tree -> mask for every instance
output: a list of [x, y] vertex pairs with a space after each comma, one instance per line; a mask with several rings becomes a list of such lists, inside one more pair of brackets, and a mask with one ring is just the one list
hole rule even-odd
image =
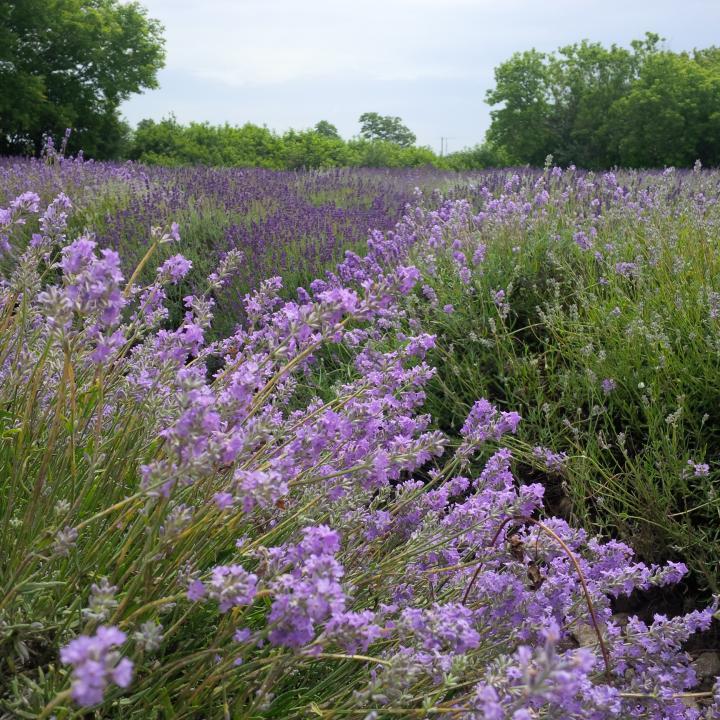
[[704, 165], [720, 166], [720, 59], [718, 52], [711, 49], [690, 55], [664, 52], [653, 57], [644, 64], [638, 79], [628, 94], [614, 103], [609, 112], [613, 130], [612, 141], [617, 148], [620, 164], [633, 167], [690, 166], [699, 158]]
[[384, 141], [394, 143], [403, 147], [414, 145], [416, 138], [415, 134], [404, 125], [399, 117], [386, 116], [382, 116], [375, 112], [366, 112], [360, 116], [359, 121], [361, 124], [361, 136], [366, 139]]
[[557, 55], [550, 58], [549, 66], [551, 79], [552, 107], [551, 123], [553, 136], [558, 144], [554, 153], [556, 161], [566, 165], [572, 162], [584, 167], [604, 168], [616, 164], [619, 158], [609, 143], [608, 111], [612, 104], [627, 94], [635, 81], [646, 58], [658, 52], [659, 35], [647, 34], [645, 41], [633, 41], [629, 50], [612, 44], [609, 48], [587, 41], [560, 48]]
[[620, 161], [617, 146], [610, 141], [613, 134], [610, 107], [631, 92], [645, 65], [662, 52], [660, 48], [661, 38], [649, 32], [643, 40], [633, 41], [628, 49], [614, 45], [606, 48], [600, 44], [586, 41], [560, 48], [556, 53], [545, 54], [532, 50], [514, 55], [495, 70], [496, 85], [487, 95], [488, 104], [500, 106], [491, 112], [492, 122], [487, 138], [496, 148], [504, 147], [512, 162], [542, 165], [547, 155], [552, 154], [557, 162], [564, 164], [572, 162], [588, 168], [610, 167]]
[[346, 144], [339, 135], [334, 135], [317, 131], [317, 129], [309, 131], [297, 131], [290, 129], [282, 135], [282, 146], [283, 167], [290, 169], [311, 168], [326, 168], [347, 165], [347, 153]]
[[535, 50], [517, 53], [495, 69], [496, 88], [487, 92], [487, 102], [491, 105], [503, 104], [502, 108], [491, 111], [491, 125], [486, 139], [494, 146], [505, 148], [511, 163], [542, 165], [546, 156], [556, 144], [552, 134], [550, 119], [551, 112], [550, 87], [551, 82], [546, 55]]
[[162, 28], [158, 21], [151, 19], [137, 2], [124, 3], [118, 0], [4, 0], [0, 8], [0, 153], [40, 152], [44, 132], [61, 136], [69, 126], [74, 130], [71, 141], [75, 150], [82, 148], [89, 156], [110, 157], [116, 154], [125, 131], [118, 109], [122, 101], [145, 88], [157, 87], [157, 73], [164, 63]]
[[314, 132], [324, 137], [337, 140], [342, 139], [336, 127], [331, 123], [325, 120], [321, 120], [314, 126]]

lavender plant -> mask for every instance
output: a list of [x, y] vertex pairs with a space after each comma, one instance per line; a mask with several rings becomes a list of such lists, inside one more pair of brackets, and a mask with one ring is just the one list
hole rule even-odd
[[[103, 717], [306, 718], [466, 717], [471, 718], [717, 718], [712, 690], [693, 693], [697, 678], [682, 643], [711, 624], [716, 605], [679, 617], [621, 621], [613, 615], [612, 600], [637, 588], [672, 585], [686, 572], [682, 564], [644, 565], [623, 542], [599, 540], [560, 519], [542, 516], [543, 485], [520, 482], [514, 473], [514, 434], [523, 427], [520, 415], [477, 396], [456, 439], [438, 431], [422, 407], [437, 371], [426, 360], [438, 341], [411, 312], [422, 272], [407, 261], [410, 253], [432, 269], [442, 231], [420, 232], [425, 212], [418, 208], [394, 233], [371, 235], [367, 256], [349, 254], [335, 273], [289, 300], [281, 300], [282, 280], [270, 277], [243, 298], [244, 323], [229, 337], [206, 343], [215, 308], [211, 292], [229, 281], [237, 254], [208, 278], [209, 291], [185, 296], [182, 322], [166, 327], [168, 289], [190, 269], [181, 255], [155, 263], [154, 254], [183, 235], [176, 225], [153, 230], [147, 251], [128, 280], [117, 252], [66, 228], [71, 202], [63, 195], [41, 212], [41, 198], [28, 191], [0, 213], [5, 262], [0, 309], [0, 406], [2, 410], [0, 529], [3, 555], [0, 561], [0, 706], [9, 717], [66, 718], [92, 714]], [[343, 376], [321, 397], [303, 400], [320, 354], [336, 351], [349, 359]], [[463, 212], [449, 207], [438, 215], [453, 232], [463, 230]], [[502, 314], [507, 299], [495, 290], [492, 301]], [[543, 462], [564, 463], [546, 447]], [[30, 231], [32, 241], [15, 243], [16, 234]]]
[[[489, 182], [445, 199], [438, 208], [433, 199], [406, 216], [398, 232], [408, 239], [403, 262], [414, 262], [423, 273], [423, 290], [413, 295], [407, 309], [416, 327], [438, 335], [432, 360], [440, 372], [431, 383], [428, 410], [444, 430], [457, 434], [478, 395], [484, 395], [526, 418], [512, 444], [524, 475], [546, 484], [550, 506], [574, 523], [623, 536], [649, 560], [681, 559], [692, 567], [695, 584], [715, 592], [718, 586], [718, 510], [716, 464], [720, 450], [717, 410], [718, 369], [716, 297], [720, 266], [716, 245], [720, 188], [718, 173], [707, 171], [595, 175], [549, 167], [545, 171], [507, 172], [504, 185]], [[562, 464], [541, 448], [565, 455]]]
[[[436, 172], [373, 170], [337, 170], [317, 172], [276, 172], [259, 169], [163, 168], [131, 164], [97, 163], [65, 158], [51, 147], [44, 160], [0, 159], [0, 204], [5, 204], [26, 190], [34, 190], [48, 203], [61, 191], [73, 199], [75, 210], [69, 221], [73, 232], [80, 233], [91, 227], [100, 245], [120, 252], [124, 271], [130, 274], [148, 249], [148, 227], [179, 222], [183, 227], [183, 253], [194, 266], [179, 287], [169, 290], [174, 321], [182, 317], [173, 310], [184, 295], [208, 290], [204, 279], [215, 270], [216, 261], [234, 249], [253, 259], [239, 267], [225, 287], [215, 290], [216, 318], [212, 331], [214, 337], [230, 334], [243, 312], [242, 297], [263, 279], [280, 273], [285, 281], [284, 295], [287, 299], [297, 286], [305, 286], [339, 261], [346, 248], [363, 252], [368, 229], [388, 230], [398, 221], [416, 185], [432, 188], [450, 175]], [[141, 280], [149, 282], [151, 277], [145, 273]]]

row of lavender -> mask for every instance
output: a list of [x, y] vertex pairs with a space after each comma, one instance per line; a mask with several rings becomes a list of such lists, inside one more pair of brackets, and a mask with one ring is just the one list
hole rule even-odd
[[[201, 292], [184, 297], [185, 314], [179, 326], [167, 329], [168, 294], [190, 269], [179, 254], [157, 262], [154, 256], [183, 237], [176, 226], [151, 232], [148, 250], [128, 280], [115, 250], [67, 233], [72, 202], [63, 194], [45, 208], [33, 192], [24, 192], [0, 213], [6, 274], [2, 287], [0, 353], [2, 410], [0, 543], [6, 550], [0, 566], [3, 665], [1, 708], [16, 717], [70, 717], [74, 707], [102, 705], [102, 717], [145, 717], [158, 708], [172, 717], [305, 717], [642, 718], [718, 717], [712, 690], [692, 694], [697, 677], [682, 646], [692, 633], [710, 627], [716, 607], [650, 623], [614, 618], [612, 600], [637, 588], [672, 585], [684, 575], [683, 565], [645, 566], [619, 541], [603, 542], [555, 517], [542, 519], [543, 485], [517, 482], [508, 445], [522, 423], [520, 416], [477, 397], [456, 438], [441, 434], [422, 410], [435, 370], [426, 360], [438, 340], [424, 331], [422, 304], [451, 316], [455, 309], [437, 300], [447, 267], [471, 296], [488, 263], [482, 235], [497, 225], [527, 232], [556, 208], [566, 217], [579, 253], [593, 248], [596, 191], [584, 179], [558, 172], [508, 179], [506, 187], [470, 189], [484, 208], [478, 213], [462, 199], [410, 211], [392, 232], [371, 234], [366, 257], [349, 253], [337, 270], [288, 301], [280, 299], [281, 280], [268, 279], [243, 299], [245, 322], [228, 338], [207, 343], [215, 295], [245, 263], [239, 251], [228, 252]], [[341, 380], [307, 402], [307, 377], [325, 350], [351, 357]], [[660, 197], [643, 178], [636, 189], [621, 188], [607, 179], [601, 194], [624, 194], [623, 209], [642, 223]], [[497, 287], [491, 301], [502, 316], [510, 290]], [[540, 460], [555, 470], [565, 458], [540, 447]], [[675, 206], [698, 201], [683, 191]]]
[[183, 249], [193, 267], [179, 292], [200, 291], [215, 262], [233, 248], [243, 251], [253, 262], [240, 267], [225, 290], [215, 298], [220, 316], [236, 319], [243, 311], [238, 298], [256, 287], [260, 279], [281, 273], [291, 290], [312, 280], [341, 259], [345, 248], [363, 249], [369, 229], [388, 230], [398, 221], [416, 186], [431, 187], [450, 181], [451, 175], [433, 171], [353, 170], [343, 169], [321, 172], [277, 172], [259, 169], [168, 168], [121, 164], [84, 162], [53, 155], [51, 161], [7, 159], [0, 161], [0, 202], [6, 203], [28, 189], [38, 192], [45, 203], [62, 191], [72, 198], [76, 208], [70, 227], [78, 232], [90, 227], [100, 245], [122, 251], [123, 270], [130, 271], [138, 263], [148, 248], [148, 227], [176, 222], [183, 226]]
[[[467, 192], [470, 203], [459, 200], [449, 206], [458, 218], [451, 242], [441, 261], [413, 258], [433, 278], [430, 302], [414, 306], [414, 315], [440, 335], [439, 388], [426, 407], [447, 427], [460, 427], [472, 397], [484, 394], [524, 415], [522, 442], [513, 444], [517, 460], [523, 459], [523, 475], [544, 481], [554, 494], [550, 506], [583, 527], [596, 527], [616, 537], [627, 537], [646, 559], [682, 558], [693, 570], [694, 583], [717, 593], [720, 584], [718, 462], [720, 455], [720, 336], [718, 331], [720, 175], [697, 167], [693, 172], [608, 173], [595, 176], [556, 168], [544, 174], [512, 174], [500, 192], [480, 186]], [[550, 475], [533, 460], [536, 445], [548, 444], [568, 455], [561, 477]], [[442, 309], [455, 306], [450, 317]]]

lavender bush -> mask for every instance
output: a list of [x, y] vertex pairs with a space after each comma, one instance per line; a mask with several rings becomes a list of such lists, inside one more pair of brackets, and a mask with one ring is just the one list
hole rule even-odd
[[[7, 717], [68, 717], [339, 718], [443, 717], [488, 718], [708, 718], [720, 715], [712, 690], [694, 690], [698, 678], [682, 645], [694, 633], [709, 627], [717, 606], [651, 622], [614, 616], [613, 599], [641, 589], [672, 585], [686, 573], [683, 564], [644, 565], [626, 544], [598, 539], [560, 519], [543, 515], [543, 486], [516, 478], [514, 439], [524, 422], [517, 412], [476, 396], [455, 438], [438, 431], [422, 408], [437, 371], [426, 360], [438, 341], [415, 312], [421, 297], [432, 305], [444, 289], [432, 283], [449, 257], [463, 285], [484, 259], [465, 204], [446, 204], [435, 214], [412, 210], [394, 232], [371, 234], [367, 256], [349, 254], [333, 273], [290, 300], [281, 300], [282, 281], [271, 276], [243, 298], [244, 323], [227, 338], [206, 342], [213, 317], [214, 296], [244, 261], [234, 250], [206, 280], [206, 291], [185, 296], [182, 322], [167, 327], [168, 293], [190, 268], [172, 247], [183, 237], [177, 226], [156, 227], [137, 269], [127, 273], [116, 250], [68, 230], [72, 199], [62, 195], [44, 207], [38, 195], [26, 190], [0, 213], [5, 274], [0, 309], [0, 405], [2, 409], [0, 610], [1, 706]], [[324, 355], [347, 359], [321, 395], [307, 400], [318, 359]], [[502, 317], [510, 292], [496, 286], [491, 301]], [[547, 465], [565, 463], [554, 448], [537, 448]], [[169, 246], [172, 261], [155, 261], [156, 253]], [[447, 233], [456, 235], [445, 258]]]
[[524, 416], [518, 437], [510, 442], [524, 477], [546, 485], [548, 506], [574, 523], [626, 538], [647, 560], [681, 559], [693, 569], [694, 585], [716, 592], [719, 583], [717, 461], [720, 451], [718, 336], [720, 175], [713, 171], [591, 174], [549, 167], [544, 171], [506, 172], [503, 185], [481, 184], [441, 203], [427, 202], [404, 220], [403, 234], [414, 239], [403, 258], [423, 271], [422, 288], [407, 307], [415, 326], [438, 335], [431, 359], [438, 369], [426, 407], [441, 428], [456, 434], [477, 397], [482, 394]]

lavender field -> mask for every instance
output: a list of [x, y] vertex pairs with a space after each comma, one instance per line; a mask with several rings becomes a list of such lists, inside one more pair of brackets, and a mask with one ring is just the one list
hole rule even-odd
[[[412, 200], [415, 187], [433, 188], [454, 176], [442, 172], [340, 169], [322, 172], [278, 172], [258, 169], [169, 168], [126, 164], [62, 162], [54, 163], [8, 158], [0, 161], [0, 201], [8, 202], [31, 186], [46, 204], [62, 191], [73, 199], [74, 210], [69, 221], [73, 233], [91, 229], [100, 245], [120, 251], [123, 270], [130, 274], [150, 246], [149, 227], [177, 222], [183, 227], [183, 254], [194, 264], [182, 287], [189, 292], [200, 289], [218, 261], [230, 250], [240, 250], [253, 260], [237, 268], [224, 292], [217, 299], [228, 318], [243, 313], [241, 297], [256, 287], [261, 279], [281, 273], [291, 291], [312, 281], [340, 260], [345, 249], [363, 249], [370, 230], [388, 231], [400, 218], [406, 204]], [[222, 328], [229, 333], [234, 327]]]
[[303, 173], [107, 164], [55, 158], [51, 161], [0, 160], [0, 478], [0, 718], [326, 718], [608, 719], [696, 720], [720, 717], [718, 637], [720, 394], [720, 172], [705, 170], [593, 174], [560, 167], [465, 174], [424, 171], [333, 170]]

